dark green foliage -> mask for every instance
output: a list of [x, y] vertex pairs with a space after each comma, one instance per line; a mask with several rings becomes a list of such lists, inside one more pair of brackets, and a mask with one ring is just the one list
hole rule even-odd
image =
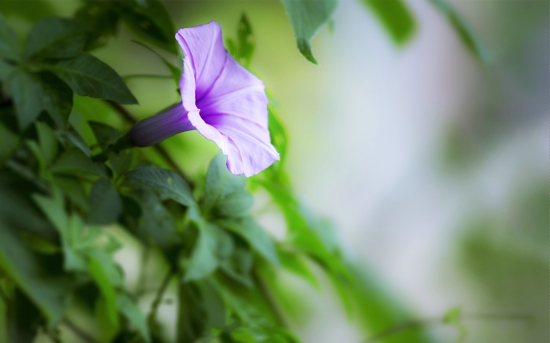
[[[127, 125], [110, 126], [97, 120], [116, 114], [110, 106], [94, 106], [98, 101], [137, 105], [137, 100], [114, 69], [88, 52], [107, 43], [122, 22], [139, 39], [174, 54], [178, 51], [170, 16], [158, 0], [83, 2], [72, 19], [49, 17], [30, 27], [24, 47], [0, 15], [0, 163], [0, 338], [12, 342], [29, 342], [42, 334], [55, 342], [63, 342], [63, 332], [79, 326], [69, 321], [75, 311], [96, 329], [89, 340], [100, 342], [165, 342], [166, 334], [157, 315], [158, 308], [165, 305], [168, 291], [177, 299], [177, 342], [221, 342], [225, 343], [300, 342], [286, 326], [287, 314], [278, 307], [283, 300], [278, 286], [282, 272], [290, 272], [320, 290], [324, 278], [334, 287], [350, 317], [355, 314], [367, 332], [384, 330], [412, 317], [369, 279], [362, 278], [344, 259], [330, 222], [309, 212], [297, 197], [284, 169], [288, 139], [271, 98], [268, 110], [271, 139], [281, 156], [281, 161], [251, 179], [229, 173], [222, 153], [213, 159], [206, 174], [190, 178], [182, 172], [157, 167], [153, 162], [167, 157], [165, 153], [131, 147], [125, 135]], [[316, 64], [309, 42], [321, 26], [330, 21], [336, 6], [336, 0], [283, 0], [302, 54]], [[249, 191], [263, 188], [284, 216], [288, 233], [282, 242], [274, 240], [250, 213], [255, 199]], [[407, 40], [414, 28], [414, 21], [400, 1], [389, 10], [376, 1], [369, 1], [398, 43]], [[144, 256], [137, 290], [127, 286], [123, 269], [114, 259], [114, 253], [121, 248], [120, 239], [156, 261], [150, 269]], [[235, 40], [227, 39], [229, 51], [244, 66], [249, 67], [256, 43], [249, 19], [241, 15]], [[158, 55], [178, 85], [182, 70], [140, 41], [140, 45]], [[430, 342], [421, 329], [390, 342]], [[73, 110], [73, 94], [97, 98]], [[452, 311], [444, 318], [448, 324], [458, 325], [458, 315]], [[143, 296], [154, 297], [150, 307], [143, 307]], [[131, 118], [121, 107], [115, 107], [123, 120]], [[46, 15], [19, 15], [34, 21]], [[166, 269], [168, 274], [161, 281], [157, 272]], [[53, 10], [40, 3], [45, 12]], [[79, 112], [88, 110], [88, 118]]]
[[123, 104], [137, 104], [137, 100], [132, 94], [125, 84], [121, 77], [109, 66], [95, 57], [87, 53], [82, 53], [73, 58], [61, 60], [53, 64], [44, 65], [43, 68], [52, 72], [67, 84], [78, 95], [111, 100]]
[[23, 57], [28, 60], [33, 59], [54, 58], [59, 59], [70, 58], [75, 56], [82, 52], [84, 47], [86, 35], [85, 28], [73, 21], [56, 17], [52, 17], [44, 20], [35, 25], [28, 35], [26, 43]]

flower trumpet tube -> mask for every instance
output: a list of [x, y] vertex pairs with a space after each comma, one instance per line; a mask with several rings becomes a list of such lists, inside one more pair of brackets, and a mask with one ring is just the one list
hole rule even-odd
[[129, 137], [135, 146], [148, 146], [156, 144], [169, 137], [178, 133], [195, 129], [208, 139], [214, 142], [228, 158], [226, 164], [230, 172], [237, 175], [243, 174], [248, 177], [260, 172], [279, 159], [279, 155], [271, 143], [268, 125], [267, 99], [263, 82], [235, 61], [226, 50], [223, 44], [221, 27], [215, 21], [204, 25], [179, 30], [175, 36], [184, 53], [183, 72], [180, 81], [181, 102], [154, 116], [141, 121], [130, 130]]

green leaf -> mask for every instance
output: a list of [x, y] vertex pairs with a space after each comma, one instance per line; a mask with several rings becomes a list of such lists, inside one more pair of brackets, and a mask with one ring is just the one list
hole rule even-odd
[[73, 57], [82, 52], [86, 41], [86, 34], [84, 28], [74, 21], [57, 17], [51, 17], [41, 21], [32, 28], [28, 36], [25, 48], [24, 58], [28, 60], [32, 58], [53, 58], [60, 59]]
[[43, 255], [39, 257], [29, 250], [19, 235], [32, 225], [37, 214], [15, 195], [2, 190], [0, 194], [0, 203], [4, 204], [3, 209], [4, 213], [0, 213], [0, 230], [2, 238], [0, 242], [0, 267], [35, 304], [40, 308], [50, 323], [56, 323], [62, 318], [66, 299], [72, 286], [71, 278], [63, 276], [56, 276], [43, 269], [41, 262]]
[[68, 177], [54, 176], [53, 181], [54, 185], [61, 190], [61, 191], [70, 201], [81, 209], [86, 213], [88, 209], [88, 201], [84, 187], [82, 182], [81, 182], [76, 179]]
[[93, 184], [90, 194], [90, 209], [87, 218], [87, 222], [100, 225], [107, 225], [112, 223], [118, 219], [122, 211], [122, 203], [119, 195], [116, 189], [110, 180], [105, 178], [101, 178]]
[[291, 24], [294, 30], [297, 41], [298, 48], [304, 57], [314, 64], [317, 64], [312, 52], [310, 41], [314, 36], [322, 25], [326, 24], [330, 20], [337, 5], [337, 0], [281, 0], [285, 8]]
[[84, 52], [73, 58], [59, 61], [51, 65], [43, 65], [44, 68], [53, 72], [57, 76], [70, 86], [75, 93], [82, 96], [89, 96], [95, 98], [101, 98], [114, 101], [123, 104], [138, 104], [137, 100], [127, 87], [121, 77], [109, 66], [95, 57], [89, 54]]
[[115, 35], [116, 33], [119, 21], [119, 15], [115, 8], [113, 2], [107, 2], [87, 1], [81, 5], [74, 15], [74, 20], [87, 28], [88, 37], [86, 43], [85, 50], [90, 50], [105, 45], [109, 37]]
[[320, 290], [320, 284], [317, 278], [311, 269], [303, 258], [299, 254], [285, 251], [286, 250], [280, 250], [279, 255], [281, 262], [281, 266], [286, 270], [302, 278], [312, 286], [316, 289]]
[[151, 342], [151, 339], [147, 323], [144, 316], [136, 302], [128, 295], [125, 293], [119, 292], [117, 298], [120, 311], [128, 320], [131, 323], [137, 328], [141, 335], [147, 342]]
[[92, 121], [88, 121], [88, 125], [89, 124], [93, 132], [98, 144], [104, 152], [109, 147], [115, 144], [118, 139], [124, 135], [119, 130], [109, 125], [98, 122]]
[[199, 230], [198, 237], [192, 252], [183, 280], [186, 282], [200, 279], [205, 277], [212, 273], [219, 265], [218, 250], [219, 246], [218, 242], [219, 238], [224, 232], [217, 227], [203, 220], [200, 217], [195, 208], [190, 208], [190, 218], [197, 226]]
[[107, 334], [105, 333], [106, 339], [118, 331], [119, 323], [117, 294], [113, 283], [108, 273], [107, 266], [103, 263], [105, 262], [103, 258], [99, 258], [95, 255], [91, 255], [89, 258], [88, 271], [98, 286], [102, 294], [104, 311], [102, 311], [101, 315], [105, 320], [108, 326]]
[[455, 307], [448, 310], [444, 315], [441, 321], [445, 324], [451, 325], [457, 329], [459, 333], [459, 337], [457, 339], [456, 343], [461, 343], [465, 341], [468, 331], [465, 325], [462, 320], [462, 309], [459, 307]]
[[247, 287], [252, 288], [253, 286], [253, 282], [251, 276], [251, 272], [253, 264], [254, 259], [252, 254], [247, 250], [240, 248], [236, 248], [229, 258], [222, 259], [220, 265], [221, 269], [229, 276]]
[[64, 131], [58, 131], [58, 137], [64, 145], [68, 142], [73, 146], [77, 148], [82, 152], [83, 152], [86, 157], [91, 157], [91, 152], [89, 148], [84, 140], [77, 131], [72, 128]]
[[135, 225], [136, 235], [147, 244], [154, 242], [160, 249], [167, 248], [173, 238], [176, 231], [175, 221], [171, 213], [165, 208], [157, 195], [150, 189], [145, 189], [140, 191], [136, 194], [132, 194], [133, 198], [137, 200], [142, 211], [141, 218]]
[[395, 43], [399, 45], [403, 45], [412, 38], [416, 30], [417, 25], [412, 13], [406, 4], [403, 0], [361, 0], [377, 17]]
[[245, 239], [257, 252], [269, 261], [276, 265], [279, 264], [277, 253], [273, 241], [262, 227], [250, 216], [245, 216], [245, 217], [230, 219], [218, 220], [217, 223], [223, 227], [235, 232]]
[[58, 127], [62, 129], [66, 128], [73, 104], [73, 92], [64, 82], [51, 73], [45, 72], [38, 75], [42, 84], [43, 92], [43, 106]]
[[0, 122], [0, 137], [2, 137], [2, 144], [0, 144], [0, 167], [2, 167], [11, 157], [19, 146], [20, 144], [20, 138], [14, 133], [7, 128], [4, 124]]
[[150, 187], [158, 191], [162, 195], [167, 197], [185, 206], [192, 206], [196, 204], [191, 191], [186, 182], [176, 173], [170, 170], [160, 168], [145, 167], [141, 168], [135, 169], [125, 174], [128, 178]]
[[230, 39], [227, 39], [228, 47], [230, 52], [237, 61], [247, 69], [249, 65], [255, 48], [255, 41], [251, 25], [245, 13], [243, 12], [238, 25], [237, 30], [237, 40], [236, 42]]
[[154, 54], [160, 59], [170, 72], [171, 75], [177, 87], [179, 88], [179, 83], [182, 73], [182, 69], [178, 68], [168, 61], [165, 58], [148, 46], [141, 42], [133, 40], [132, 42], [133, 42], [145, 48]]
[[20, 59], [20, 48], [18, 39], [14, 31], [10, 28], [9, 28], [5, 19], [0, 12], [0, 56], [4, 57], [11, 60], [16, 61]]
[[230, 173], [227, 169], [225, 161], [226, 161], [226, 157], [220, 153], [212, 160], [209, 166], [206, 177], [206, 187], [203, 207], [205, 213], [209, 212], [218, 202], [230, 194], [236, 192], [241, 191], [244, 189], [246, 182], [246, 178], [243, 176], [237, 176]]
[[134, 2], [118, 2], [120, 16], [130, 31], [143, 40], [150, 43], [171, 53], [177, 54], [176, 42], [174, 38], [176, 31], [169, 14], [161, 3], [156, 0], [142, 0], [145, 5]]
[[280, 161], [275, 163], [273, 167], [279, 170], [284, 166], [284, 162], [286, 157], [288, 142], [286, 131], [282, 123], [278, 117], [276, 113], [272, 104], [272, 100], [270, 98], [270, 103], [268, 107], [268, 117], [269, 127], [271, 142], [279, 153], [280, 157]]
[[87, 156], [80, 150], [73, 149], [69, 150], [62, 154], [51, 168], [52, 172], [59, 174], [71, 174], [77, 176], [100, 176], [101, 172], [88, 156]]
[[28, 127], [38, 116], [42, 109], [43, 89], [39, 81], [32, 75], [22, 70], [15, 70], [7, 80], [8, 88], [14, 100], [15, 108], [17, 115], [18, 122], [20, 130], [22, 131]]
[[36, 127], [43, 159], [47, 166], [53, 161], [57, 154], [58, 150], [58, 144], [55, 135], [54, 131], [47, 125], [41, 122], [36, 122]]
[[16, 67], [13, 65], [1, 59], [0, 60], [0, 81], [5, 81], [9, 78], [10, 74], [16, 70]]
[[234, 218], [239, 217], [247, 213], [252, 206], [254, 201], [253, 197], [248, 193], [244, 191], [238, 191], [230, 194], [221, 199], [216, 203], [215, 207], [215, 211], [216, 216], [227, 218]]
[[447, 17], [447, 19], [454, 28], [465, 46], [481, 61], [485, 63], [489, 62], [489, 57], [486, 48], [467, 22], [455, 9], [447, 0], [429, 0], [441, 13]]
[[118, 177], [129, 171], [132, 165], [134, 159], [134, 155], [135, 149], [126, 149], [117, 154], [113, 153], [109, 154], [109, 162], [112, 169], [116, 176]]

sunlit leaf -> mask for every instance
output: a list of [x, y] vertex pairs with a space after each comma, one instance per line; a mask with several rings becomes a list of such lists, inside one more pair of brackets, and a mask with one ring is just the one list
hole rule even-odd
[[24, 59], [39, 58], [68, 58], [76, 56], [83, 50], [86, 37], [85, 29], [72, 20], [55, 17], [51, 17], [41, 21], [32, 28], [27, 38], [24, 55]]
[[38, 116], [42, 108], [43, 89], [38, 79], [33, 75], [22, 70], [15, 70], [7, 80], [8, 88], [14, 100], [15, 108], [17, 115], [18, 122], [20, 130], [23, 130], [29, 126]]
[[120, 76], [109, 66], [95, 57], [87, 53], [82, 53], [73, 58], [62, 60], [50, 65], [44, 65], [43, 68], [51, 71], [57, 76], [70, 86], [75, 93], [82, 96], [89, 96], [95, 98], [101, 98], [111, 100], [123, 104], [138, 104], [137, 100], [129, 90]]
[[146, 342], [151, 342], [151, 339], [147, 323], [144, 316], [136, 302], [129, 296], [125, 293], [119, 292], [117, 296], [117, 300], [120, 311], [138, 330]]
[[111, 336], [114, 336], [118, 330], [119, 325], [117, 293], [114, 285], [108, 273], [107, 267], [104, 263], [104, 259], [97, 257], [99, 256], [92, 255], [89, 259], [88, 269], [90, 274], [96, 283], [100, 290], [102, 295], [102, 300], [100, 303], [101, 315], [104, 319], [108, 328], [103, 334], [107, 341], [110, 341]]
[[404, 44], [411, 39], [416, 30], [417, 25], [412, 13], [406, 4], [403, 0], [361, 0], [378, 18], [388, 33], [396, 44], [400, 45]]
[[161, 194], [183, 205], [188, 206], [195, 205], [195, 200], [189, 187], [185, 181], [176, 173], [170, 170], [160, 168], [144, 167], [135, 169], [125, 174], [128, 178], [148, 186], [156, 190]]
[[337, 0], [281, 0], [285, 8], [296, 36], [298, 48], [304, 57], [314, 64], [317, 64], [311, 48], [310, 41], [321, 27], [330, 20], [337, 5]]
[[90, 209], [88, 213], [87, 222], [100, 225], [105, 225], [110, 224], [117, 220], [121, 213], [122, 209], [122, 203], [118, 193], [111, 181], [105, 178], [101, 178], [96, 181], [92, 187], [90, 194]]

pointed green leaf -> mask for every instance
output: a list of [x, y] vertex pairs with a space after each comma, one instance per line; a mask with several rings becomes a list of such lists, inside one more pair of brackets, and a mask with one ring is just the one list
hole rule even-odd
[[118, 219], [122, 211], [122, 203], [119, 195], [116, 189], [110, 180], [105, 178], [101, 178], [96, 181], [92, 187], [90, 194], [90, 208], [87, 219], [87, 222], [100, 225], [107, 225], [112, 223]]
[[416, 30], [417, 25], [412, 13], [406, 4], [403, 0], [361, 0], [377, 17], [395, 43], [399, 45], [403, 45], [412, 38]]
[[82, 96], [89, 96], [95, 98], [101, 98], [111, 100], [123, 104], [138, 104], [137, 100], [129, 90], [120, 76], [109, 66], [95, 57], [89, 54], [84, 52], [73, 58], [59, 61], [51, 65], [43, 65], [44, 68], [53, 72], [57, 76], [70, 86], [75, 93]]
[[19, 60], [20, 56], [20, 48], [18, 39], [14, 31], [8, 26], [6, 21], [0, 12], [0, 56], [4, 57], [11, 60], [15, 61]]
[[0, 137], [2, 137], [2, 143], [0, 146], [0, 167], [2, 167], [5, 162], [10, 159], [12, 155], [13, 155], [20, 144], [20, 138], [14, 133], [7, 128], [4, 124], [0, 122]]
[[206, 222], [200, 226], [198, 239], [195, 245], [183, 280], [186, 282], [200, 279], [205, 277], [212, 273], [219, 265], [219, 260], [217, 256], [218, 250], [217, 238], [216, 236], [220, 230], [212, 224]]
[[176, 42], [174, 36], [176, 32], [170, 16], [162, 4], [157, 0], [143, 0], [143, 5], [136, 2], [120, 2], [117, 4], [120, 12], [121, 18], [124, 22], [130, 31], [143, 40], [167, 51], [172, 53], [177, 54]]
[[486, 48], [467, 22], [462, 16], [447, 0], [429, 0], [441, 13], [447, 17], [447, 19], [454, 28], [465, 46], [480, 60], [485, 63], [489, 62], [489, 57], [487, 53]]
[[291, 24], [294, 30], [297, 41], [298, 48], [304, 57], [314, 64], [317, 64], [312, 52], [310, 41], [318, 31], [322, 25], [326, 24], [332, 17], [337, 5], [337, 0], [281, 0], [285, 8]]
[[59, 129], [66, 129], [69, 117], [73, 104], [73, 92], [67, 85], [53, 74], [47, 72], [38, 74], [43, 88], [43, 106], [55, 123]]
[[5, 81], [9, 78], [10, 74], [16, 70], [16, 67], [13, 65], [1, 59], [0, 60], [0, 81]]
[[54, 131], [47, 125], [41, 122], [36, 122], [36, 127], [43, 159], [46, 165], [48, 165], [53, 161], [57, 154], [58, 150], [58, 144], [55, 135]]
[[96, 283], [102, 294], [104, 310], [101, 315], [105, 320], [109, 327], [109, 331], [117, 331], [119, 326], [117, 294], [116, 293], [115, 286], [112, 282], [108, 274], [107, 267], [104, 263], [104, 259], [99, 259], [94, 255], [90, 255], [89, 258], [88, 271]]
[[106, 150], [110, 146], [116, 143], [116, 141], [124, 134], [117, 129], [109, 125], [98, 122], [92, 121], [88, 121], [88, 125], [89, 124], [93, 132], [98, 144], [102, 150]]
[[21, 131], [27, 128], [39, 115], [42, 109], [43, 89], [38, 79], [33, 75], [22, 70], [15, 70], [7, 80], [8, 88], [14, 100], [15, 108], [17, 116], [19, 127]]
[[230, 194], [244, 189], [246, 182], [246, 178], [243, 176], [237, 176], [232, 174], [227, 170], [226, 163], [226, 157], [220, 153], [214, 158], [210, 164], [207, 172], [204, 205], [205, 212], [209, 212], [216, 203]]
[[190, 189], [186, 182], [176, 173], [170, 170], [159, 168], [145, 167], [141, 168], [135, 169], [125, 174], [128, 178], [150, 187], [156, 190], [161, 194], [174, 200], [185, 206], [192, 206], [196, 204], [194, 198]]
[[62, 154], [51, 168], [52, 172], [60, 174], [71, 174], [77, 176], [83, 175], [88, 176], [100, 176], [101, 172], [88, 156], [87, 156], [80, 150], [72, 149], [74, 150], [69, 150]]
[[117, 297], [118, 305], [121, 313], [127, 318], [129, 322], [133, 324], [137, 329], [146, 342], [151, 342], [151, 338], [145, 317], [136, 302], [130, 296], [125, 293], [119, 292]]
[[84, 46], [86, 39], [86, 33], [84, 28], [74, 21], [57, 17], [51, 17], [41, 21], [32, 28], [28, 36], [25, 48], [24, 59], [39, 58], [53, 58], [60, 59], [74, 57], [83, 51]]
[[218, 220], [217, 223], [223, 227], [235, 232], [241, 236], [261, 255], [269, 261], [276, 265], [279, 264], [277, 253], [273, 241], [263, 228], [250, 216], [247, 216], [239, 218]]
[[253, 282], [251, 276], [251, 272], [254, 260], [252, 253], [250, 251], [240, 248], [236, 248], [229, 258], [221, 259], [220, 267], [228, 276], [241, 283], [245, 286], [249, 288], [253, 288]]

